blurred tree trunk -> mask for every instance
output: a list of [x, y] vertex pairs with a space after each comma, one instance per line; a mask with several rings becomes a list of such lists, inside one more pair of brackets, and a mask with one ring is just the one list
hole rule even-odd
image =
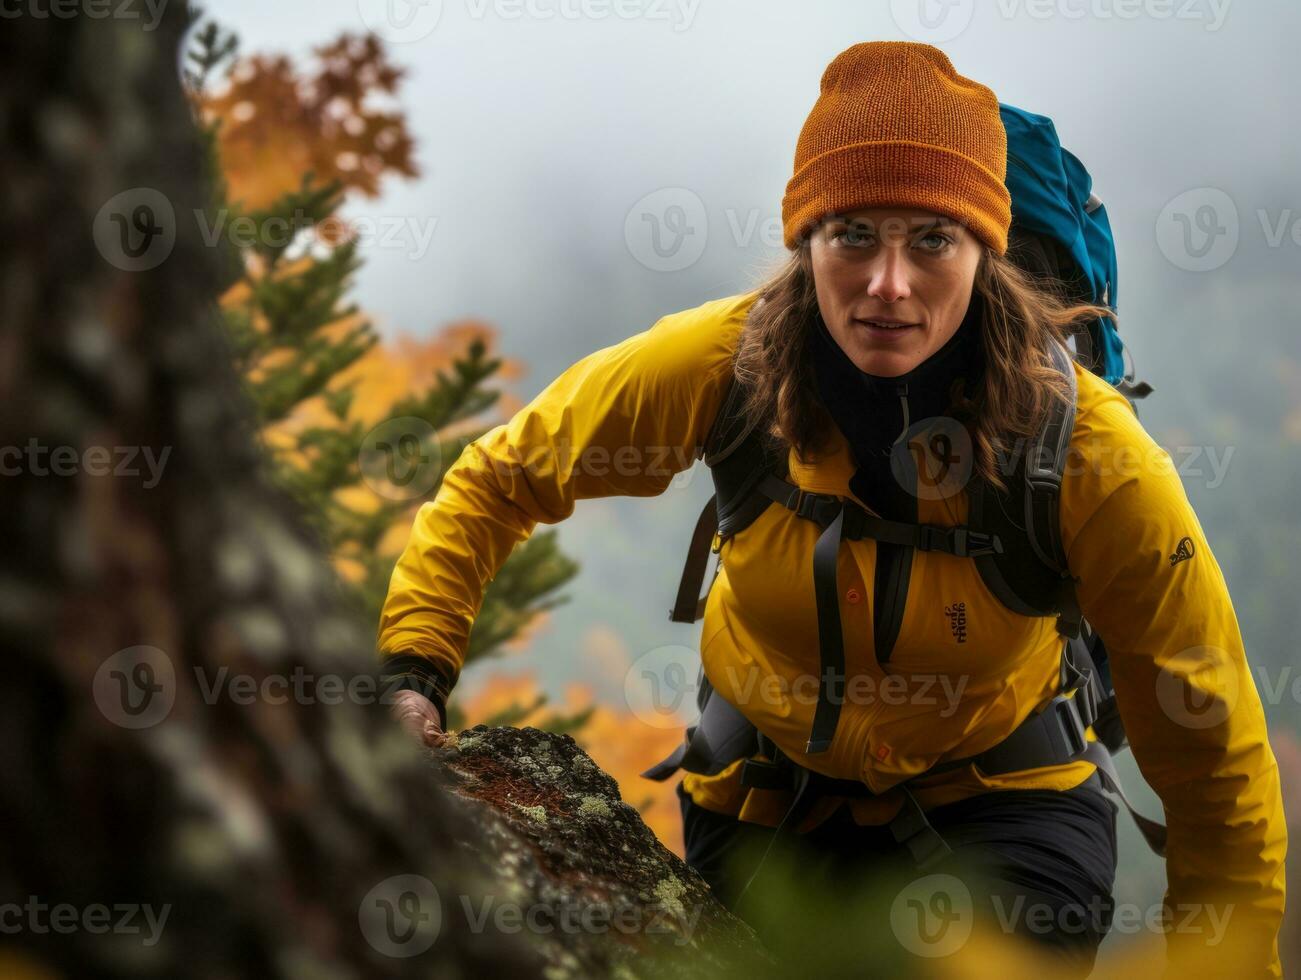
[[[0, 35], [0, 177], [6, 198], [0, 242], [0, 644], [5, 674], [0, 687], [0, 884], [0, 975], [102, 977], [546, 977], [722, 975], [725, 962], [766, 963], [750, 930], [715, 903], [705, 883], [661, 844], [568, 735], [553, 740], [535, 729], [477, 728], [440, 754], [423, 753], [387, 715], [370, 631], [349, 618], [328, 560], [287, 495], [269, 486], [255, 447], [255, 414], [236, 373], [216, 302], [223, 251], [204, 243], [195, 213], [207, 203], [203, 150], [177, 75], [185, 8], [169, 2], [155, 31], [137, 19], [7, 19]], [[524, 929], [494, 914], [505, 905], [633, 914], [641, 931]]]
[[[155, 31], [144, 3], [137, 19], [44, 16], [6, 18], [0, 34], [0, 175], [6, 200], [0, 242], [0, 530], [0, 641], [5, 669], [0, 695], [0, 802], [7, 828], [0, 838], [0, 901], [24, 906], [20, 929], [6, 938], [6, 974], [43, 967], [64, 975], [150, 977], [480, 975], [538, 975], [541, 965], [514, 938], [455, 924], [458, 906], [446, 902], [436, 958], [387, 956], [358, 924], [364, 897], [392, 875], [421, 875], [453, 894], [476, 829], [434, 784], [429, 761], [389, 721], [386, 708], [361, 695], [328, 705], [325, 697], [205, 698], [204, 692], [234, 673], [263, 678], [369, 677], [375, 657], [370, 635], [339, 615], [335, 581], [289, 502], [260, 479], [249, 407], [239, 387], [216, 308], [219, 250], [205, 246], [193, 213], [205, 203], [204, 157], [178, 77], [178, 52], [187, 14], [183, 3], [167, 3]], [[168, 917], [156, 942], [111, 918], [107, 932], [50, 929], [49, 906], [138, 903]]]

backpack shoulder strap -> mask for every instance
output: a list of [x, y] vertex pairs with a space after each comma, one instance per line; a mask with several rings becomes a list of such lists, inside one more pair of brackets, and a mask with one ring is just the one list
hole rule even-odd
[[747, 387], [732, 373], [730, 377], [724, 398], [704, 443], [697, 454], [712, 468], [736, 451], [753, 428], [753, 423], [747, 420], [742, 413]]
[[1079, 616], [1060, 533], [1059, 514], [1060, 490], [1074, 424], [1077, 401], [1076, 381], [1070, 351], [1054, 340], [1050, 348], [1054, 366], [1067, 377], [1069, 396], [1066, 404], [1054, 401], [1036, 438], [1027, 446], [1014, 448], [1007, 490], [1001, 491], [980, 480], [972, 481], [969, 525], [999, 535], [1005, 547], [1002, 553], [976, 557], [977, 568], [986, 586], [1006, 607], [1022, 615], [1039, 616], [1059, 614], [1059, 630], [1068, 635], [1079, 633]]
[[719, 411], [698, 454], [710, 468], [716, 492], [704, 505], [693, 532], [675, 602], [668, 615], [672, 622], [693, 623], [703, 616], [708, 590], [701, 594], [710, 553], [719, 551], [722, 540], [749, 526], [773, 501], [756, 491], [762, 479], [781, 462], [780, 448], [743, 414], [747, 388], [733, 375]]
[[1059, 503], [1061, 484], [1074, 425], [1077, 403], [1077, 384], [1070, 352], [1055, 340], [1050, 346], [1056, 368], [1068, 381], [1069, 400], [1065, 405], [1055, 402], [1026, 460], [1025, 477], [1026, 530], [1031, 548], [1041, 561], [1062, 575], [1068, 574], [1066, 558], [1060, 534]]

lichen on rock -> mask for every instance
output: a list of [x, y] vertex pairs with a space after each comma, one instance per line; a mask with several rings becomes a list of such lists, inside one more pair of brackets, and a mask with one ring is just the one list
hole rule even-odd
[[480, 853], [487, 889], [506, 889], [504, 878], [528, 897], [535, 921], [556, 920], [555, 928], [539, 927], [534, 936], [548, 965], [547, 976], [686, 977], [756, 974], [773, 963], [751, 929], [717, 902], [704, 880], [658, 840], [637, 811], [622, 799], [616, 782], [589, 758], [572, 737], [523, 728], [477, 726], [450, 739], [433, 753], [454, 797], [471, 810], [491, 848]]

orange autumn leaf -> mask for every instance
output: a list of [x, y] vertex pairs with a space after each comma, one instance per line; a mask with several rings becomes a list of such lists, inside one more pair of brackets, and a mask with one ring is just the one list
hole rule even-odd
[[376, 197], [382, 175], [391, 172], [414, 178], [419, 172], [412, 158], [413, 144], [402, 113], [377, 105], [377, 96], [392, 96], [405, 72], [389, 63], [387, 54], [376, 37], [345, 34], [333, 43], [314, 50], [316, 61], [313, 71], [301, 71], [288, 57], [253, 55], [238, 61], [225, 85], [203, 96], [199, 106], [206, 119], [219, 121], [218, 148], [230, 199], [250, 210], [266, 207], [280, 195], [298, 189], [305, 174], [314, 173], [319, 184], [339, 180], [346, 189]]

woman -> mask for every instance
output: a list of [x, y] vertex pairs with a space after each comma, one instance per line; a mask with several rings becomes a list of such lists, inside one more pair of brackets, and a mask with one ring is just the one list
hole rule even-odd
[[[943, 52], [924, 44], [857, 43], [831, 62], [800, 138], [782, 209], [788, 261], [762, 288], [663, 318], [648, 330], [578, 361], [516, 416], [470, 445], [447, 473], [435, 502], [423, 506], [393, 577], [378, 636], [389, 671], [407, 680], [397, 714], [428, 740], [441, 739], [443, 703], [456, 678], [485, 585], [537, 523], [561, 521], [582, 497], [658, 494], [703, 451], [734, 378], [748, 389], [744, 409], [783, 451], [787, 481], [804, 492], [830, 495], [886, 519], [955, 527], [966, 522], [968, 478], [999, 486], [1001, 453], [1034, 434], [1069, 382], [1049, 353], [1071, 324], [1107, 311], [1066, 305], [1009, 263], [1005, 133], [994, 93], [957, 73]], [[911, 777], [994, 746], [1058, 694], [1061, 642], [1051, 617], [1018, 615], [994, 600], [969, 560], [869, 538], [842, 541], [833, 554], [847, 685], [830, 730], [817, 720], [820, 618], [809, 576], [821, 530], [784, 507], [767, 507], [745, 530], [721, 543], [721, 569], [705, 608], [700, 657], [708, 682], [782, 754], [810, 773], [867, 786], [863, 796], [818, 798], [796, 828], [801, 848], [851, 875], [906, 866], [908, 855], [884, 829], [913, 802], [953, 852], [939, 867], [961, 876], [977, 917], [1032, 939], [1086, 973], [1111, 920], [1116, 807], [1098, 792], [1094, 764], [1085, 759], [991, 776], [970, 765], [902, 784]], [[1076, 410], [1059, 503], [1060, 532], [1083, 614], [1106, 642], [1125, 726], [1139, 766], [1167, 808], [1168, 905], [1230, 911], [1213, 949], [1204, 932], [1187, 938], [1197, 963], [1229, 955], [1236, 974], [1281, 976], [1275, 938], [1283, 907], [1285, 832], [1276, 767], [1225, 583], [1168, 456], [1142, 428], [1125, 397], [1075, 363]], [[679, 786], [689, 862], [733, 905], [752, 866], [731, 860], [745, 842], [769, 842], [792, 796], [741, 784], [739, 764], [710, 775], [689, 773]], [[924, 486], [892, 463], [918, 430], [945, 429], [958, 478]], [[1210, 703], [1220, 714], [1211, 718], [1180, 707]], [[1170, 560], [1186, 538], [1190, 559]]]

